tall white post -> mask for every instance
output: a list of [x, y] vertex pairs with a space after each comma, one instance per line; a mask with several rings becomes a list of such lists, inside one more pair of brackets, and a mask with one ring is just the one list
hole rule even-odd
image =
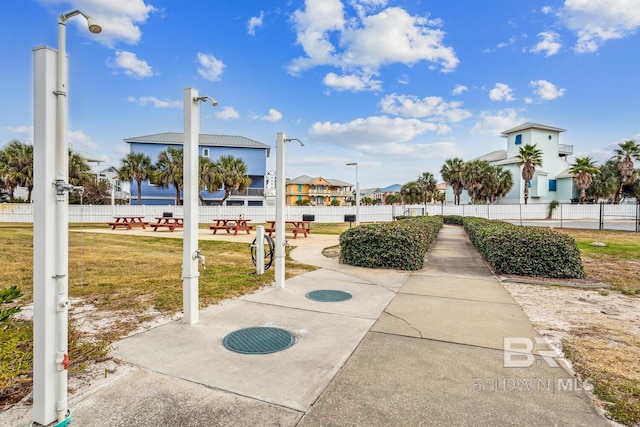
[[277, 133], [276, 150], [276, 198], [275, 251], [275, 279], [276, 287], [284, 288], [285, 284], [285, 223], [284, 214], [286, 193], [285, 192], [285, 186], [286, 142], [284, 132]]
[[57, 198], [54, 184], [56, 180], [56, 110], [57, 69], [58, 53], [49, 47], [38, 47], [33, 49], [34, 66], [33, 87], [34, 125], [34, 191], [33, 291], [33, 421], [42, 425], [48, 425], [57, 419], [57, 411], [58, 373], [66, 374], [66, 370], [58, 371], [57, 354], [59, 348], [57, 287], [59, 280], [55, 278], [58, 272], [57, 245], [57, 230], [62, 221], [58, 219]]
[[191, 325], [198, 323], [199, 319], [199, 300], [198, 296], [199, 278], [198, 261], [199, 263], [198, 239], [199, 211], [198, 204], [199, 182], [199, 105], [197, 100], [198, 94], [197, 89], [187, 88], [183, 90], [184, 108], [184, 143], [183, 147], [184, 171], [184, 188], [183, 193], [184, 209], [183, 260], [183, 302], [184, 322]]
[[356, 219], [355, 224], [357, 227], [360, 223], [360, 206], [361, 202], [360, 198], [361, 198], [359, 182], [358, 173], [358, 163], [355, 164], [356, 168]]

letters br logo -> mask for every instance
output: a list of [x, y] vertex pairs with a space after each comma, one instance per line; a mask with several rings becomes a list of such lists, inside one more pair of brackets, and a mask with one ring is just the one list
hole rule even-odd
[[560, 367], [554, 358], [562, 357], [562, 352], [555, 347], [549, 339], [542, 337], [504, 337], [503, 341], [504, 359], [503, 367], [510, 368], [527, 368], [533, 365], [536, 359], [536, 355], [546, 362], [549, 367]]

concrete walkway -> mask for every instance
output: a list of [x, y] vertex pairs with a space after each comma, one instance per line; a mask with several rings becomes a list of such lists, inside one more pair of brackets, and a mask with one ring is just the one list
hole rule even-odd
[[[69, 399], [74, 420], [71, 425], [88, 426], [429, 426], [524, 425], [531, 426], [605, 426], [609, 423], [597, 413], [587, 394], [566, 369], [551, 366], [553, 360], [531, 355], [525, 344], [521, 356], [505, 355], [504, 337], [518, 338], [522, 344], [539, 336], [519, 306], [490, 272], [460, 226], [445, 226], [428, 254], [424, 269], [414, 272], [366, 269], [343, 265], [320, 254], [322, 248], [337, 243], [337, 236], [312, 235], [307, 239], [296, 239], [292, 256], [299, 261], [318, 265], [323, 268], [288, 280], [284, 289], [269, 288], [201, 311], [199, 324], [192, 327], [175, 321], [118, 342], [113, 356], [134, 367], [128, 374], [102, 384], [87, 395]], [[295, 334], [297, 342], [285, 351], [264, 355], [248, 355], [231, 352], [222, 345], [222, 339], [232, 331], [252, 326], [277, 326]], [[308, 291], [321, 289], [349, 291], [353, 298], [342, 302], [316, 302], [305, 296]], [[538, 344], [532, 353], [549, 349]]]

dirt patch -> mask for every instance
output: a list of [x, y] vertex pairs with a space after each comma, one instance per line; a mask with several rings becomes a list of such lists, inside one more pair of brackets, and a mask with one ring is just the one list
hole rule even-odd
[[540, 333], [554, 342], [561, 342], [566, 356], [571, 362], [578, 375], [584, 380], [589, 379], [600, 398], [596, 403], [605, 408], [614, 419], [627, 425], [637, 425], [640, 414], [640, 298], [628, 296], [616, 291], [584, 289], [528, 283], [503, 283], [505, 287], [519, 304]]

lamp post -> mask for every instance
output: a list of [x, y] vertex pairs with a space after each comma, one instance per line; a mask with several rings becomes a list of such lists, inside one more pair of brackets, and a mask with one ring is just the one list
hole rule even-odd
[[347, 166], [355, 166], [356, 172], [356, 219], [355, 223], [357, 227], [360, 223], [360, 193], [358, 177], [358, 163], [356, 162], [346, 163]]
[[[68, 312], [70, 304], [68, 293], [68, 194], [74, 187], [68, 183], [68, 168], [69, 162], [67, 138], [68, 120], [66, 33], [66, 21], [77, 15], [81, 15], [87, 20], [89, 31], [97, 35], [103, 29], [79, 9], [58, 16], [58, 53], [48, 48], [34, 48], [34, 182], [39, 190], [34, 200], [38, 213], [34, 218], [34, 303], [33, 398], [33, 417], [36, 424], [47, 425], [57, 419], [59, 425], [69, 422], [71, 418], [67, 406], [68, 370]], [[53, 76], [55, 76], [55, 90], [51, 90]]]

